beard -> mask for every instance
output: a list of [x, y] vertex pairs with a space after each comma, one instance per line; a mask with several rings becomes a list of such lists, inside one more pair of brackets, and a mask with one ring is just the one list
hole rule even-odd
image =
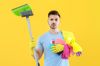
[[56, 29], [56, 24], [54, 23], [53, 22], [50, 26], [51, 29]]

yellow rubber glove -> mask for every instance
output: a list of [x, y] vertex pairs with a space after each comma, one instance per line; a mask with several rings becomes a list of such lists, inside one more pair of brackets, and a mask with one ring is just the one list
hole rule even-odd
[[58, 53], [64, 50], [64, 46], [61, 44], [54, 44], [56, 45], [52, 45], [51, 48], [52, 52], [54, 53]]
[[73, 33], [71, 32], [66, 31], [62, 31], [62, 32], [64, 39], [66, 42], [67, 43], [73, 47], [73, 50], [76, 54], [78, 52], [82, 52], [82, 48], [81, 47], [76, 41]]
[[82, 52], [82, 49], [78, 43], [74, 40], [72, 40], [71, 43], [72, 47], [73, 45], [73, 50], [75, 53], [80, 52]]
[[67, 44], [71, 44], [70, 43], [73, 38], [74, 40], [75, 38], [72, 32], [64, 31], [62, 31], [63, 36], [65, 41], [66, 41]]
[[36, 45], [36, 42], [35, 41], [31, 41], [29, 45], [29, 49], [31, 50], [30, 54], [33, 55], [34, 53], [34, 49]]

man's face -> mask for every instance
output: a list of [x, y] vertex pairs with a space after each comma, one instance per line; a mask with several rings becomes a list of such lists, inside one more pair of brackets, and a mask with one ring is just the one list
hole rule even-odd
[[51, 29], [55, 29], [59, 26], [60, 20], [59, 16], [57, 15], [50, 15], [48, 18], [48, 23]]

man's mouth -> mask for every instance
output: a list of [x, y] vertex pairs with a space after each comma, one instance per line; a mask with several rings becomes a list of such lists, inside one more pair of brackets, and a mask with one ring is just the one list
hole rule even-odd
[[54, 23], [50, 26], [56, 26], [56, 24]]
[[56, 28], [56, 24], [54, 22], [52, 25], [51, 23], [51, 28], [54, 29]]

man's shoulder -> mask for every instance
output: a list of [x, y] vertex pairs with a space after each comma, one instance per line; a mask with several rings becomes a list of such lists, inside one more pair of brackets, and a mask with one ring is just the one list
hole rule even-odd
[[48, 35], [48, 32], [46, 32], [42, 34], [38, 37], [40, 37], [42, 39]]
[[[72, 39], [75, 39], [73, 32], [67, 31], [62, 31], [62, 33], [65, 39], [67, 40], [68, 38], [68, 40]], [[69, 38], [70, 38], [71, 39], [69, 39]]]
[[62, 30], [61, 32], [64, 34], [73, 34], [73, 32], [69, 31]]

